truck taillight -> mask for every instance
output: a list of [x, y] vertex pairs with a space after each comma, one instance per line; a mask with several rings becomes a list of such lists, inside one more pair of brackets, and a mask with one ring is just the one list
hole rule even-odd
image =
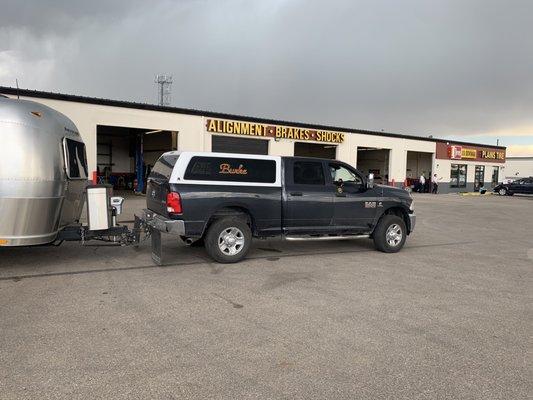
[[179, 193], [173, 192], [168, 192], [166, 201], [167, 207], [167, 212], [171, 214], [180, 214], [182, 213], [182, 209], [181, 200]]

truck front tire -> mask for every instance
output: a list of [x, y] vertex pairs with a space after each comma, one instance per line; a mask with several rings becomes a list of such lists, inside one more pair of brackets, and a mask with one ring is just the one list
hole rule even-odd
[[387, 253], [394, 253], [399, 251], [403, 247], [406, 240], [407, 232], [406, 226], [404, 221], [400, 216], [389, 214], [391, 215], [384, 215], [380, 220], [374, 231], [373, 236], [374, 244], [377, 250]]
[[205, 236], [205, 247], [208, 255], [216, 261], [222, 263], [234, 263], [243, 259], [247, 254], [249, 250], [252, 238], [251, 230], [245, 219], [237, 217], [224, 217], [217, 220], [210, 225]]

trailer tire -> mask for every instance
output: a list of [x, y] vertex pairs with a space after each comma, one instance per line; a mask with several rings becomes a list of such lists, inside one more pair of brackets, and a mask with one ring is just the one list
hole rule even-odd
[[374, 231], [373, 236], [374, 244], [377, 250], [387, 253], [395, 253], [401, 250], [406, 240], [407, 232], [406, 226], [404, 221], [401, 217], [391, 214], [383, 216], [378, 223]]
[[209, 256], [219, 263], [234, 263], [243, 259], [248, 254], [252, 239], [252, 233], [250, 228], [245, 219], [233, 216], [231, 217], [226, 217], [215, 220], [210, 226], [205, 236], [205, 247]]

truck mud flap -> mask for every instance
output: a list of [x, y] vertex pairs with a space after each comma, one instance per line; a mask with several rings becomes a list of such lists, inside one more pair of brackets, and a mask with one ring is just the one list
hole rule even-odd
[[134, 248], [138, 248], [140, 243], [140, 239], [143, 222], [137, 215], [135, 215], [133, 232], [134, 242]]
[[162, 248], [161, 233], [160, 231], [156, 229], [150, 228], [151, 241], [151, 245], [152, 259], [156, 265], [162, 265]]

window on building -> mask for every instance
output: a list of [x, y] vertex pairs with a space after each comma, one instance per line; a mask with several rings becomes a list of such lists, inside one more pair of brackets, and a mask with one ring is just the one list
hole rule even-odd
[[451, 172], [450, 187], [455, 188], [462, 188], [466, 187], [467, 165], [459, 164], [451, 164]]
[[499, 167], [495, 166], [494, 168], [493, 166], [492, 178], [491, 183], [492, 187], [494, 187], [498, 185], [499, 179]]
[[293, 169], [294, 179], [294, 184], [317, 185], [325, 185], [325, 179], [324, 175], [323, 166], [321, 162], [295, 161]]
[[484, 186], [484, 184], [485, 166], [481, 165], [476, 165], [475, 167], [474, 180], [474, 189], [475, 191], [479, 191], [482, 186]]

